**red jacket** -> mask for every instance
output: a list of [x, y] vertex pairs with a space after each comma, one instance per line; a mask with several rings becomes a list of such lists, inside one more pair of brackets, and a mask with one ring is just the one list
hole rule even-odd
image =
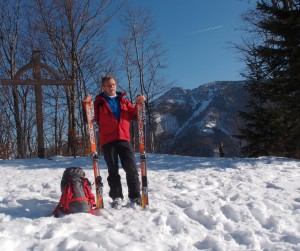
[[100, 145], [104, 145], [110, 142], [117, 140], [123, 140], [130, 141], [130, 124], [134, 117], [137, 116], [137, 106], [133, 106], [131, 102], [123, 97], [127, 94], [125, 92], [117, 94], [119, 95], [121, 114], [119, 123], [113, 114], [106, 99], [100, 94], [96, 96], [94, 103], [94, 108], [95, 120], [99, 127], [99, 133]]

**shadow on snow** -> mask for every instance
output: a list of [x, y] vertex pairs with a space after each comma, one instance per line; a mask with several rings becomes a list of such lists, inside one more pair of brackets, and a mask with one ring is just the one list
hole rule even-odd
[[29, 199], [30, 200], [23, 199], [21, 199], [16, 201], [19, 205], [20, 206], [4, 208], [2, 206], [0, 209], [0, 214], [3, 213], [13, 218], [21, 218], [38, 219], [36, 218], [51, 216], [58, 202], [51, 201], [47, 200]]

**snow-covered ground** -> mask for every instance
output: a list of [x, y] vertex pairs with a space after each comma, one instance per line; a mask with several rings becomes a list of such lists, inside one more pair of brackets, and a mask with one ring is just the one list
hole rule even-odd
[[[0, 251], [21, 250], [121, 250], [125, 251], [146, 250], [175, 250], [278, 250], [300, 250], [300, 161], [290, 159], [266, 157], [256, 159], [198, 158], [167, 155], [154, 155], [148, 154], [149, 200], [150, 206], [145, 210], [128, 206], [118, 210], [111, 209], [109, 204], [110, 200], [108, 196], [107, 173], [103, 159], [100, 160], [101, 171], [104, 181], [104, 197], [105, 209], [97, 212], [97, 216], [82, 213], [56, 218], [49, 216], [57, 204], [60, 197], [60, 181], [65, 167], [78, 166], [83, 167], [89, 179], [93, 181], [93, 173], [90, 158], [72, 158], [56, 157], [51, 160], [32, 159], [0, 160]], [[127, 190], [123, 169], [121, 173], [125, 195]]]

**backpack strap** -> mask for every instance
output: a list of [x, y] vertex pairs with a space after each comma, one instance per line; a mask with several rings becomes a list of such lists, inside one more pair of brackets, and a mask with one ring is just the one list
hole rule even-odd
[[92, 193], [91, 189], [91, 185], [88, 179], [86, 178], [84, 178], [84, 190], [86, 197], [86, 198], [88, 201], [92, 206], [92, 208], [96, 208], [96, 204], [94, 195]]
[[69, 209], [68, 211], [70, 200], [69, 198], [72, 197], [73, 194], [72, 189], [70, 182], [68, 182], [64, 188], [62, 192], [62, 194], [59, 203], [55, 209], [53, 213], [55, 217], [57, 217], [59, 216], [59, 212], [61, 211], [67, 214], [70, 214]]

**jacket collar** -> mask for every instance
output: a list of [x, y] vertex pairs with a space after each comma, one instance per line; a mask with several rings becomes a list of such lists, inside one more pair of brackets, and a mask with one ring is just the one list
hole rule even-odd
[[[117, 96], [119, 96], [121, 98], [125, 96], [126, 94], [126, 92], [116, 92]], [[104, 92], [101, 92], [100, 95], [102, 98], [105, 98], [105, 94], [107, 96]]]

